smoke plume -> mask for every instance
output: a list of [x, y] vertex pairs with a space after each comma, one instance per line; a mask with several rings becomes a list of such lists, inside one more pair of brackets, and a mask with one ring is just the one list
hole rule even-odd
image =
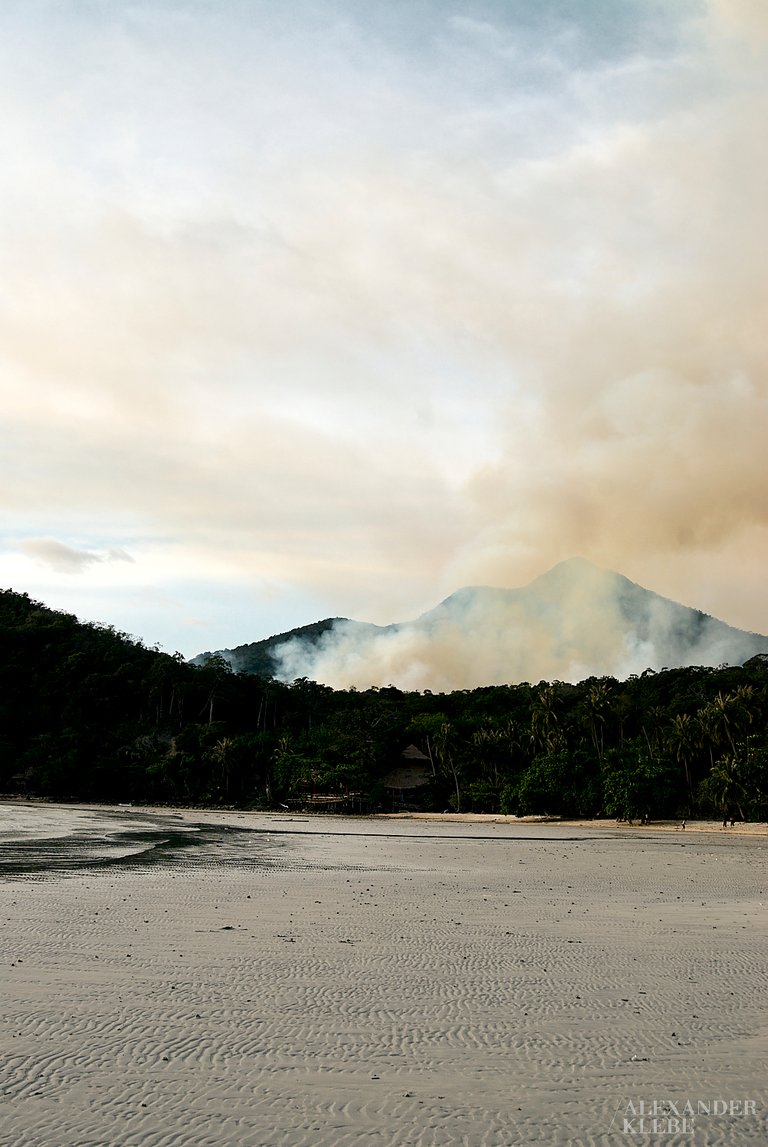
[[395, 685], [402, 689], [449, 691], [495, 684], [562, 680], [574, 682], [588, 677], [609, 675], [621, 678], [650, 669], [695, 665], [739, 664], [759, 651], [768, 651], [768, 639], [736, 630], [713, 618], [647, 591], [621, 576], [603, 571], [582, 560], [563, 562], [520, 591], [467, 587], [415, 621], [375, 630], [351, 621], [339, 621], [314, 644], [295, 637], [272, 650], [283, 680], [305, 677], [339, 688]]

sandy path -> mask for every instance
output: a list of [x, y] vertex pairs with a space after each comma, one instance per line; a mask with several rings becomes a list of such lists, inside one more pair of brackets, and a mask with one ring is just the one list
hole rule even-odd
[[[180, 820], [268, 828], [209, 845], [196, 856], [161, 865], [5, 880], [0, 886], [0, 1051], [0, 1144], [9, 1147], [338, 1147], [342, 1145], [508, 1147], [513, 1144], [767, 1143], [768, 984], [765, 973], [768, 841], [760, 837], [661, 833], [644, 828], [642, 838], [593, 829], [323, 820], [183, 812]], [[678, 1135], [622, 1133], [626, 1108], [667, 1098], [675, 1101], [750, 1100], [756, 1115], [696, 1117], [694, 1131]]]

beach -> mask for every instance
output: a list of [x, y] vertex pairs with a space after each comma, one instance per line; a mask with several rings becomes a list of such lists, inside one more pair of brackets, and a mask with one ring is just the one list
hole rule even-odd
[[4, 1147], [396, 1147], [507, 1147], [514, 1144], [621, 1143], [764, 1144], [768, 1139], [768, 1009], [767, 946], [768, 838], [764, 832], [516, 822], [507, 818], [350, 818], [185, 810], [105, 809], [10, 802], [0, 804], [0, 1051], [0, 1144]]

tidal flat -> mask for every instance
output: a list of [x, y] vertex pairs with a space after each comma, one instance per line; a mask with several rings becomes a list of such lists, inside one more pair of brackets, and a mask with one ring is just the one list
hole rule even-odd
[[5, 802], [0, 805], [0, 1052], [0, 1143], [5, 1147], [437, 1147], [510, 1147], [517, 1144], [764, 1144], [768, 1139], [768, 976], [768, 837], [764, 835], [470, 820], [347, 818]]

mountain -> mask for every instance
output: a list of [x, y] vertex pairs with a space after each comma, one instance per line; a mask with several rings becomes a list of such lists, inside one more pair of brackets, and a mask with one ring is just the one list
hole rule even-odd
[[278, 652], [287, 642], [296, 642], [309, 652], [322, 648], [323, 640], [337, 627], [352, 627], [361, 634], [366, 633], [382, 632], [396, 627], [382, 627], [367, 623], [356, 622], [346, 618], [337, 617], [322, 620], [264, 639], [232, 648], [201, 653], [192, 659], [193, 664], [202, 665], [215, 654], [225, 657], [235, 672], [241, 672], [269, 677], [281, 677], [281, 658]]
[[465, 587], [413, 621], [382, 627], [341, 618], [329, 619], [257, 642], [219, 651], [239, 671], [263, 673], [287, 681], [303, 676], [339, 688], [395, 685], [404, 689], [456, 690], [495, 684], [545, 680], [578, 681], [590, 676], [626, 677], [645, 670], [697, 665], [741, 664], [756, 653], [768, 653], [768, 637], [736, 629], [723, 622], [643, 588], [618, 573], [603, 570], [579, 557], [560, 563], [522, 588]]

